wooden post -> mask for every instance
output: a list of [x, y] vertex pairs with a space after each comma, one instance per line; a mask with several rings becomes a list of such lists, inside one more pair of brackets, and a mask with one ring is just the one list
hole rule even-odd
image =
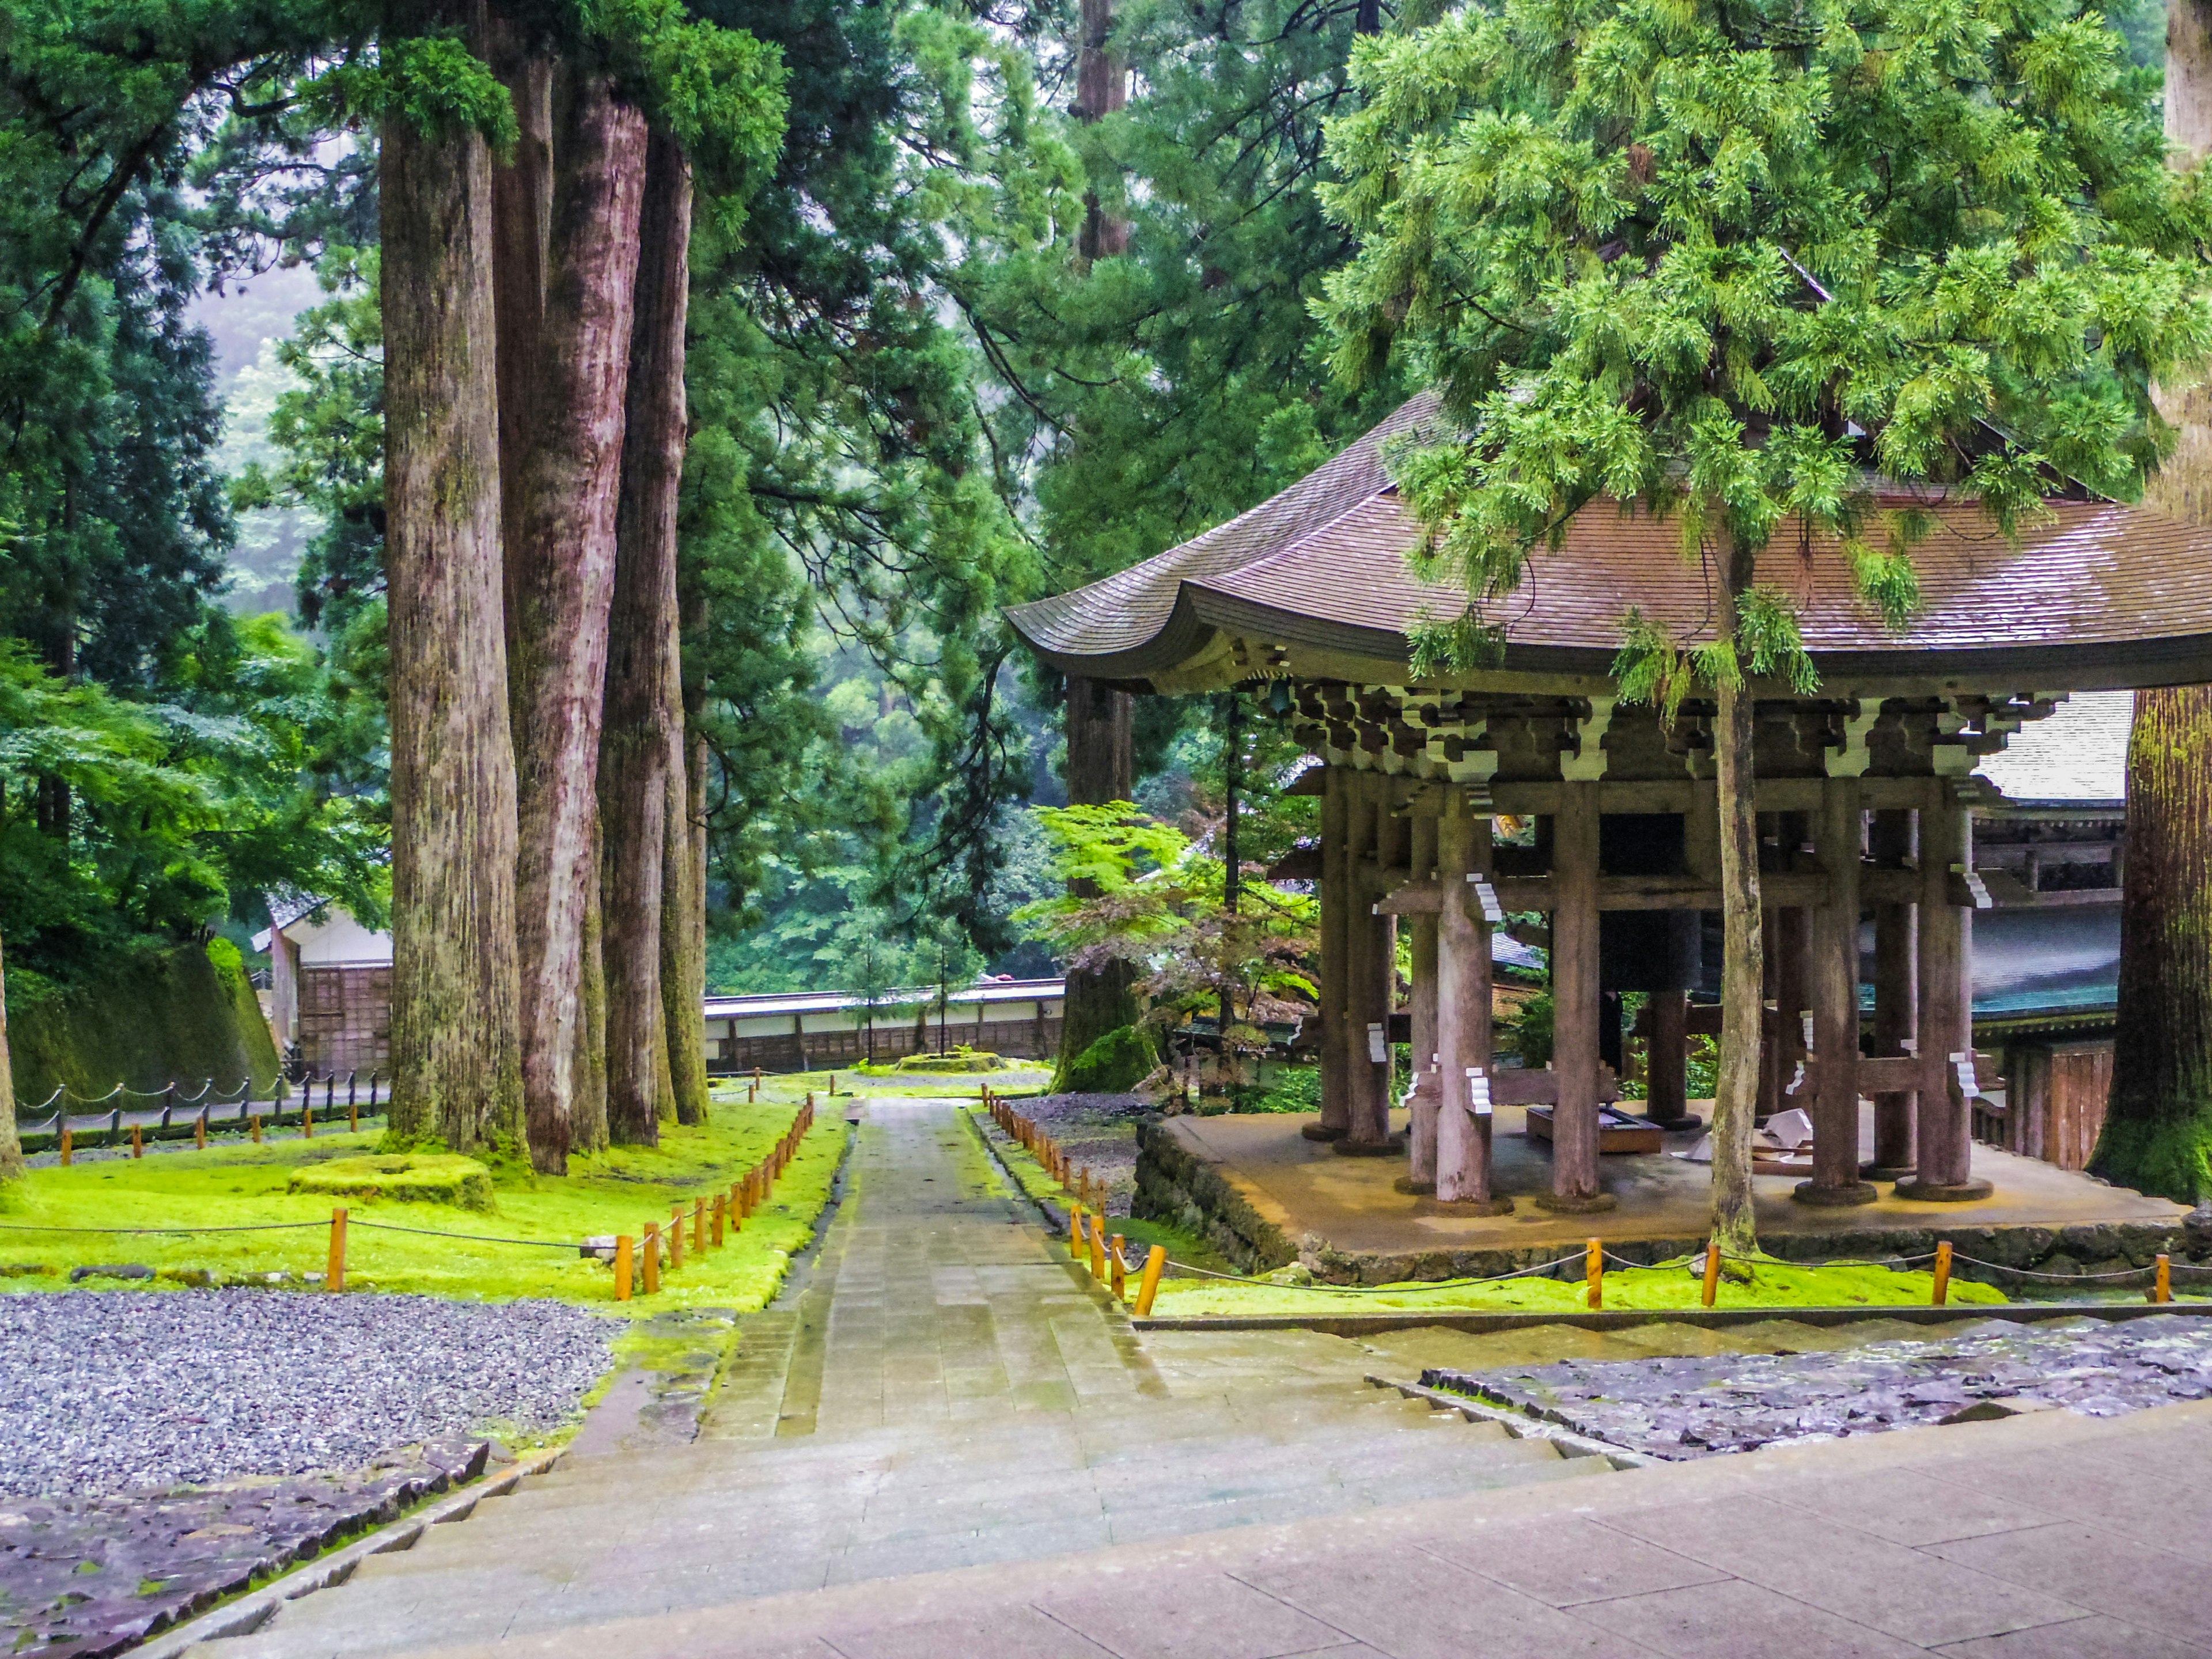
[[343, 1291], [346, 1264], [348, 1210], [343, 1207], [334, 1207], [331, 1214], [325, 1278], [326, 1290], [338, 1291]]
[[620, 1234], [617, 1238], [614, 1268], [615, 1282], [615, 1298], [618, 1301], [628, 1301], [632, 1296], [634, 1264], [632, 1237]]
[[1105, 1219], [1103, 1212], [1093, 1217], [1089, 1230], [1090, 1265], [1093, 1279], [1103, 1283], [1107, 1278], [1106, 1265]]
[[[1422, 914], [1413, 919], [1411, 931], [1410, 1046], [1413, 1085], [1409, 1102], [1408, 1171], [1398, 1185], [1410, 1194], [1431, 1194], [1436, 1190], [1440, 1076], [1438, 1068], [1437, 999], [1439, 916]], [[1411, 875], [1416, 882], [1434, 879], [1437, 865], [1439, 818], [1425, 813], [1411, 820]]]
[[1138, 1317], [1148, 1317], [1152, 1313], [1166, 1256], [1165, 1246], [1156, 1244], [1151, 1248], [1140, 1279], [1135, 1310]]
[[2172, 1302], [2170, 1256], [2162, 1253], [2154, 1257], [2154, 1282], [2150, 1299], [2154, 1304], [2163, 1304]]
[[732, 1236], [741, 1231], [744, 1217], [741, 1182], [733, 1182], [728, 1190], [726, 1200], [725, 1207], [728, 1228]]
[[1355, 1155], [1376, 1155], [1389, 1151], [1388, 1085], [1389, 1065], [1387, 1040], [1377, 1059], [1378, 1036], [1387, 1039], [1390, 963], [1386, 920], [1373, 915], [1373, 905], [1381, 896], [1376, 861], [1383, 848], [1380, 823], [1388, 813], [1388, 781], [1364, 772], [1351, 777], [1346, 847], [1348, 893], [1345, 1030], [1350, 1051], [1348, 1103], [1350, 1116], [1346, 1133], [1334, 1143], [1337, 1152]]
[[705, 1203], [703, 1200], [695, 1200], [691, 1210], [691, 1248], [696, 1255], [704, 1255], [706, 1244], [706, 1221]]
[[134, 1122], [131, 1127], [131, 1155], [134, 1159], [143, 1158], [143, 1151], [141, 1127]]
[[196, 1148], [204, 1149], [207, 1146], [207, 1135], [208, 1123], [206, 1109], [204, 1106], [194, 1120]]
[[1920, 1002], [1917, 1175], [1896, 1186], [1897, 1196], [1930, 1201], [1962, 1202], [1989, 1196], [1990, 1183], [1972, 1176], [1971, 1103], [1960, 1088], [1960, 1069], [1972, 1065], [1971, 1009], [1971, 912], [1954, 902], [1952, 883], [1972, 867], [1972, 812], [1958, 797], [1956, 780], [1932, 778], [1920, 821], [1921, 901], [1918, 920]]
[[70, 1166], [73, 1159], [73, 1130], [64, 1122], [59, 1133], [59, 1164], [64, 1167]]
[[1646, 1115], [1652, 1122], [1667, 1127], [1685, 1125], [1688, 1116], [1686, 1086], [1687, 1037], [1686, 1033], [1687, 992], [1678, 989], [1651, 992], [1648, 1006], [1650, 1023], [1646, 1069]]
[[1716, 1305], [1718, 1283], [1723, 1261], [1722, 1250], [1717, 1237], [1709, 1241], [1704, 1263], [1702, 1297], [1702, 1305], [1710, 1308]]
[[1593, 1237], [1586, 1241], [1585, 1257], [1586, 1303], [1590, 1310], [1602, 1309], [1604, 1265], [1603, 1249], [1601, 1240]]
[[647, 1223], [643, 1231], [643, 1271], [644, 1293], [648, 1296], [657, 1293], [659, 1287], [660, 1240], [659, 1225]]
[[1127, 1243], [1123, 1235], [1113, 1235], [1109, 1242], [1109, 1248], [1111, 1294], [1117, 1303], [1126, 1301], [1127, 1294], [1125, 1249]]
[[312, 1139], [313, 1131], [313, 1107], [311, 1101], [303, 1097], [302, 1116], [302, 1139]]
[[359, 1128], [357, 1107], [352, 1097], [352, 1085], [349, 1079], [348, 1109], [349, 1133], [357, 1133]]
[[250, 1131], [252, 1141], [255, 1144], [260, 1144], [262, 1140], [261, 1116], [258, 1114], [254, 1114], [250, 1116]]
[[1948, 1285], [1952, 1271], [1953, 1247], [1951, 1241], [1944, 1240], [1937, 1243], [1931, 1291], [1931, 1305], [1940, 1306], [1947, 1304]]
[[1875, 1188], [1859, 1178], [1859, 1115], [1857, 1077], [1859, 1012], [1858, 892], [1863, 827], [1859, 780], [1848, 776], [1826, 779], [1814, 831], [1817, 856], [1830, 883], [1828, 902], [1813, 912], [1810, 968], [1814, 1038], [1811, 1070], [1815, 1085], [1813, 1178], [1796, 1186], [1793, 1195], [1801, 1202], [1821, 1207], [1844, 1207], [1874, 1201]]
[[1536, 1199], [1541, 1207], [1575, 1213], [1612, 1209], [1618, 1200], [1601, 1189], [1598, 1178], [1599, 807], [1597, 783], [1571, 782], [1561, 786], [1561, 811], [1555, 816], [1553, 836], [1553, 883], [1556, 906], [1553, 920], [1552, 975], [1554, 1007], [1554, 1066], [1558, 1099], [1553, 1109], [1553, 1191]]
[[[1872, 1051], [1877, 1058], [1911, 1053], [1917, 1030], [1917, 907], [1909, 903], [1886, 902], [1875, 906], [1875, 1002]], [[1917, 1158], [1916, 1091], [1885, 1091], [1875, 1096], [1875, 1145], [1872, 1163], [1861, 1172], [1877, 1180], [1896, 1180], [1912, 1175]], [[1869, 851], [1878, 868], [1902, 870], [1915, 853], [1914, 814], [1908, 809], [1881, 809], [1873, 814]]]
[[1438, 1102], [1436, 1196], [1483, 1215], [1510, 1212], [1512, 1200], [1492, 1194], [1491, 1125], [1487, 1091], [1493, 1056], [1491, 929], [1474, 878], [1487, 878], [1492, 861], [1489, 802], [1466, 786], [1447, 785], [1438, 832], [1437, 877], [1442, 896], [1438, 917], [1437, 979], [1437, 1037]]
[[672, 1206], [671, 1218], [666, 1229], [665, 1235], [669, 1253], [669, 1265], [672, 1270], [680, 1269], [683, 1265], [684, 1241], [684, 1213], [682, 1205]]
[[1069, 1246], [1071, 1260], [1080, 1261], [1085, 1253], [1085, 1215], [1079, 1206], [1071, 1204], [1068, 1210], [1070, 1228]]
[[726, 1197], [719, 1192], [713, 1196], [711, 1213], [711, 1241], [714, 1248], [720, 1249], [725, 1244]]
[[1322, 814], [1321, 949], [1319, 996], [1321, 1033], [1322, 1109], [1319, 1122], [1305, 1125], [1300, 1132], [1309, 1139], [1333, 1142], [1346, 1134], [1352, 1122], [1352, 1052], [1346, 1012], [1350, 992], [1349, 957], [1351, 892], [1347, 841], [1352, 814], [1350, 775], [1344, 767], [1325, 766]]

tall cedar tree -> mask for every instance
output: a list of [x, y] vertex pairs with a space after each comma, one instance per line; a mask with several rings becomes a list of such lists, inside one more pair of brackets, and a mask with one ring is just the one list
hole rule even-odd
[[[565, 53], [547, 70], [528, 52], [508, 88], [525, 119], [514, 185], [498, 191], [497, 256], [522, 268], [500, 276], [501, 313], [501, 451], [509, 692], [518, 774], [517, 937], [522, 994], [522, 1066], [528, 1140], [533, 1165], [550, 1173], [565, 1169], [584, 1042], [586, 932], [597, 897], [597, 781], [646, 140], [645, 115], [618, 94], [608, 73]], [[540, 109], [546, 118], [543, 141], [532, 131]]]
[[[2090, 1169], [2120, 1184], [2193, 1204], [2212, 1200], [2212, 687], [2193, 686], [2139, 692], [2129, 750], [2118, 1016], [2112, 1090], [2106, 1118]], [[2196, 0], [2172, 0], [2166, 40], [2165, 121], [2177, 166], [2198, 167], [2212, 147], [2212, 30]], [[2152, 504], [2195, 524], [2212, 523], [2212, 387], [2197, 380], [2179, 394], [2162, 390], [2159, 406], [2178, 431], [2179, 441], [2147, 495]]]
[[2153, 102], [2101, 14], [2070, 0], [1798, 0], [1653, 6], [1642, 0], [1516, 0], [1361, 48], [1353, 66], [1368, 106], [1332, 125], [1330, 210], [1364, 240], [1358, 258], [1328, 283], [1338, 367], [1357, 380], [1404, 349], [1441, 387], [1460, 434], [1395, 457], [1396, 475], [1430, 532], [1416, 572], [1465, 591], [1468, 607], [1417, 630], [1418, 676], [1494, 661], [1508, 594], [1574, 512], [1602, 496], [1680, 523], [1685, 560], [1705, 564], [1717, 591], [1714, 620], [1693, 638], [1674, 638], [1630, 611], [1617, 669], [1623, 695], [1674, 709], [1695, 689], [1716, 696], [1726, 947], [1723, 1028], [1714, 1121], [1713, 1232], [1730, 1254], [1755, 1249], [1748, 1152], [1757, 1079], [1760, 972], [1750, 716], [1759, 691], [1814, 689], [1788, 592], [1757, 582], [1755, 559], [1771, 543], [1840, 546], [1865, 603], [1900, 624], [1916, 606], [1910, 521], [1875, 512], [1864, 469], [1964, 489], [2009, 529], [2062, 478], [2113, 496], [2136, 495], [2166, 439], [2148, 385], [2202, 357], [2208, 338], [2186, 195], [2168, 173]]
[[389, 617], [392, 841], [392, 1132], [402, 1138], [441, 1137], [453, 1149], [517, 1148], [522, 1121], [515, 894], [517, 836], [514, 758], [508, 728], [501, 584], [500, 468], [492, 272], [491, 149], [484, 128], [501, 136], [513, 120], [504, 93], [459, 37], [471, 9], [457, 0], [392, 0], [383, 37], [386, 114], [380, 136], [381, 302], [385, 341], [386, 570]]
[[[669, 1037], [674, 1025], [663, 998], [664, 966], [688, 916], [689, 892], [668, 902], [671, 890], [688, 887], [693, 878], [678, 647], [677, 517], [685, 431], [683, 366], [691, 205], [690, 168], [674, 141], [656, 135], [647, 155], [617, 535], [615, 602], [600, 775], [605, 942], [609, 958], [622, 964], [622, 984], [608, 1003], [608, 1116], [617, 1140], [647, 1144], [656, 1140], [665, 1090], [674, 1091]], [[670, 978], [688, 977], [680, 963]]]

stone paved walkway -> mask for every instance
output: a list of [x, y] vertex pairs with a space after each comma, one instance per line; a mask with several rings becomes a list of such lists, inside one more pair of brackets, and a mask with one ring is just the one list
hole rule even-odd
[[[849, 1191], [793, 1308], [750, 1321], [698, 1442], [674, 1447], [599, 1436], [599, 1450], [287, 1609], [258, 1634], [196, 1650], [193, 1659], [406, 1654], [595, 1659], [1237, 1659], [1682, 1655], [1741, 1659], [1948, 1652], [1962, 1659], [2212, 1659], [2212, 1522], [2196, 1495], [2212, 1474], [2212, 1402], [2100, 1421], [2057, 1412], [1626, 1472], [1363, 1385], [1364, 1374], [1469, 1362], [1468, 1338], [1417, 1332], [1384, 1351], [1304, 1333], [1134, 1334], [998, 1185], [969, 1130], [943, 1104], [876, 1102], [861, 1129]], [[1527, 1361], [1622, 1352], [1587, 1332], [1517, 1334]]]

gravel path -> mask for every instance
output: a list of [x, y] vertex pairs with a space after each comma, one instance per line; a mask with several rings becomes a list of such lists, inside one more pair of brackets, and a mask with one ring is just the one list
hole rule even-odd
[[388, 1449], [492, 1424], [546, 1429], [564, 1420], [610, 1363], [607, 1322], [558, 1303], [462, 1304], [422, 1297], [229, 1290], [155, 1293], [120, 1291], [0, 1294], [0, 1493], [81, 1497], [228, 1479], [361, 1467]]
[[1094, 1179], [1106, 1182], [1109, 1189], [1109, 1214], [1124, 1217], [1131, 1212], [1137, 1152], [1135, 1135], [1139, 1123], [1158, 1115], [1157, 1109], [1133, 1094], [1071, 1093], [1016, 1098], [1012, 1103], [1017, 1111], [1031, 1118], [1058, 1141], [1073, 1166], [1089, 1169]]

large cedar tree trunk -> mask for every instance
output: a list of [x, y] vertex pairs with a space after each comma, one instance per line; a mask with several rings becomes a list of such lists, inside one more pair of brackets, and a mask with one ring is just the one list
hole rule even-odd
[[662, 988], [670, 1034], [669, 1051], [682, 1060], [682, 1075], [672, 1074], [672, 1085], [680, 1097], [688, 1089], [695, 1093], [702, 1118], [706, 1109], [707, 1081], [703, 1020], [706, 975], [708, 850], [706, 790], [709, 753], [704, 738], [689, 735], [696, 728], [700, 693], [683, 685], [677, 693], [685, 720], [678, 729], [677, 758], [672, 763], [667, 823], [669, 842], [664, 880], [662, 934]]
[[25, 1167], [20, 1145], [16, 1117], [16, 1104], [13, 1091], [5, 1007], [4, 967], [0, 965], [0, 1183], [14, 1180], [23, 1175]]
[[[1133, 787], [1133, 700], [1130, 694], [1073, 676], [1066, 684], [1066, 789], [1071, 805], [1102, 805], [1128, 799]], [[1132, 969], [1116, 962], [1095, 969], [1069, 972], [1066, 976], [1059, 1070], [1065, 1071], [1089, 1046], [1108, 1033], [1134, 1023], [1139, 1017]]]
[[[513, 1143], [521, 1129], [514, 901], [516, 802], [501, 599], [500, 479], [491, 265], [491, 162], [484, 141], [474, 131], [424, 133], [395, 117], [380, 135], [381, 307], [384, 321], [392, 872], [392, 1133], [404, 1139], [440, 1136], [457, 1152]], [[465, 9], [447, 2], [392, 6], [390, 34], [417, 33], [466, 21]]]
[[608, 78], [561, 67], [553, 94], [554, 179], [535, 363], [515, 373], [532, 389], [517, 474], [508, 476], [507, 629], [518, 789], [517, 933], [521, 977], [523, 1079], [531, 1159], [544, 1172], [563, 1170], [570, 1140], [584, 1015], [584, 938], [592, 891], [600, 732], [646, 137], [643, 113], [617, 98]]
[[[1127, 66], [1114, 57], [1108, 47], [1115, 21], [1114, 0], [1080, 0], [1077, 94], [1073, 112], [1086, 125], [1127, 106], [1129, 77]], [[1128, 223], [1106, 212], [1094, 191], [1085, 194], [1085, 221], [1079, 239], [1079, 253], [1086, 260], [1115, 256], [1126, 252], [1129, 237]]]
[[[2090, 1170], [2110, 1181], [2185, 1202], [2212, 1201], [2212, 688], [2197, 686], [2138, 692], [2129, 750], [2118, 1026], [2110, 1104]], [[2212, 23], [2198, 0], [2169, 0], [2165, 106], [2166, 131], [2180, 159], [2194, 163], [2212, 149]], [[2179, 444], [2147, 491], [2147, 504], [2197, 525], [2212, 523], [2212, 391], [2201, 379], [2182, 392], [2157, 391], [2161, 413], [2179, 430]]]
[[[1714, 726], [1723, 926], [1723, 1024], [1711, 1127], [1711, 1231], [1725, 1255], [1749, 1255], [1758, 1248], [1753, 1196], [1752, 1141], [1759, 1091], [1764, 971], [1757, 823], [1753, 796], [1753, 694], [1748, 684], [1717, 687], [1718, 709]], [[1730, 627], [1736, 599], [1753, 582], [1753, 556], [1733, 544], [1717, 502], [1709, 515], [1722, 539]]]
[[620, 1142], [652, 1145], [657, 1139], [668, 1023], [662, 992], [663, 887], [669, 875], [670, 766], [681, 757], [682, 714], [670, 691], [681, 684], [677, 661], [677, 502], [684, 442], [685, 405], [682, 376], [690, 198], [689, 167], [675, 142], [656, 133], [649, 143], [633, 331], [599, 788], [606, 851], [602, 889], [607, 955], [619, 968], [610, 983], [607, 1014], [610, 1133]]

